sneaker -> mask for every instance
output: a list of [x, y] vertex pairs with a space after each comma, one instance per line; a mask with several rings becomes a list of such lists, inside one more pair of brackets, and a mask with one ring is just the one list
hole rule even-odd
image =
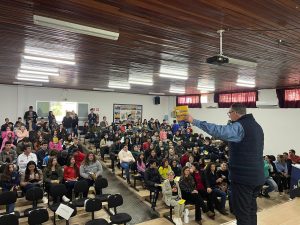
[[264, 197], [269, 199], [270, 197], [268, 193], [263, 192], [262, 195]]
[[70, 199], [68, 198], [64, 195], [62, 198], [63, 201], [66, 202], [70, 202]]
[[228, 215], [228, 212], [224, 209], [222, 209], [218, 211], [220, 212], [220, 213], [224, 215]]
[[215, 213], [211, 212], [213, 211], [209, 211], [206, 213], [209, 218], [211, 219], [215, 219]]
[[42, 201], [44, 204], [48, 204], [48, 198], [47, 197], [43, 197], [42, 200]]

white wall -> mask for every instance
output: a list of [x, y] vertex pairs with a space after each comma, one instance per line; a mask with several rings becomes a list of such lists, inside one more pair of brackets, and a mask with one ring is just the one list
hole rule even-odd
[[160, 99], [160, 105], [155, 105], [153, 100], [154, 96], [150, 95], [146, 95], [130, 94], [110, 92], [90, 91], [75, 90], [54, 88], [38, 87], [7, 85], [0, 85], [0, 94], [1, 98], [0, 103], [1, 107], [0, 114], [0, 124], [4, 122], [4, 118], [8, 117], [11, 121], [15, 122], [18, 116], [23, 117], [25, 110], [26, 112], [31, 104], [35, 110], [36, 105], [36, 101], [59, 101], [82, 102], [90, 103], [89, 107], [100, 108], [99, 116], [100, 114], [100, 119], [105, 115], [110, 123], [113, 119], [113, 103], [124, 104], [138, 104], [143, 105], [143, 118], [149, 119], [152, 117], [162, 120], [168, 112], [170, 102], [168, 97], [162, 96]]

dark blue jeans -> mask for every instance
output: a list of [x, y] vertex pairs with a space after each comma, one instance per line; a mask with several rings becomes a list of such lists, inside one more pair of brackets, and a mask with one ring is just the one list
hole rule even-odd
[[214, 193], [216, 197], [221, 197], [221, 201], [220, 208], [221, 210], [225, 209], [226, 199], [227, 194], [219, 189], [218, 188], [214, 188], [213, 190], [213, 194]]
[[237, 225], [257, 225], [257, 206], [256, 199], [261, 189], [262, 185], [245, 185], [233, 182], [231, 182], [231, 197], [233, 209], [237, 221]]

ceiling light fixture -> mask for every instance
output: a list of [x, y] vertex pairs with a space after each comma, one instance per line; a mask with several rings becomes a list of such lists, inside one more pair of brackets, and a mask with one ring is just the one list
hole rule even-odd
[[40, 57], [36, 56], [24, 55], [24, 59], [39, 61], [46, 62], [61, 64], [71, 65], [75, 65], [75, 62], [73, 61], [64, 60], [58, 59], [48, 58]]
[[34, 74], [38, 75], [51, 76], [59, 76], [59, 73], [45, 72], [40, 71], [36, 71], [26, 70], [20, 69], [19, 72], [23, 74]]
[[113, 89], [99, 88], [94, 88], [91, 90], [98, 91], [107, 91], [112, 92], [115, 90]]
[[170, 74], [161, 74], [160, 72], [159, 76], [165, 78], [170, 78], [183, 80], [187, 80], [189, 78], [186, 76], [181, 76]]
[[120, 33], [114, 32], [113, 32], [101, 29], [82, 25], [65, 21], [55, 19], [47, 17], [36, 15], [34, 15], [33, 18], [34, 24], [52, 28], [57, 29], [59, 29], [76, 33], [81, 34], [89, 35], [112, 40], [118, 40], [119, 34]]
[[247, 87], [251, 88], [255, 87], [255, 84], [250, 84], [240, 83], [236, 83], [237, 86]]
[[24, 49], [24, 54], [36, 56], [41, 56], [41, 57], [58, 59], [70, 61], [75, 61], [75, 54], [70, 52], [66, 52], [62, 50], [64, 49], [54, 50], [52, 50], [43, 48], [39, 48], [27, 46]]
[[245, 80], [239, 79], [238, 78], [237, 83], [242, 83], [246, 84], [255, 85], [255, 81], [251, 80]]
[[129, 80], [128, 83], [133, 84], [144, 85], [148, 86], [152, 86], [153, 85], [153, 81], [149, 81], [145, 80], [146, 81], [133, 80]]
[[42, 83], [37, 83], [23, 82], [13, 82], [13, 84], [20, 85], [36, 86], [43, 86]]
[[118, 81], [120, 82], [116, 81], [110, 81], [108, 85], [109, 88], [124, 89], [129, 89], [131, 88], [129, 83]]
[[147, 94], [154, 95], [165, 95], [165, 93], [160, 93], [150, 92]]
[[57, 68], [36, 66], [24, 64], [21, 64], [20, 69], [24, 70], [28, 70], [33, 71], [42, 72], [57, 73], [57, 74], [59, 73], [59, 69]]
[[20, 77], [16, 77], [17, 80], [29, 81], [44, 82], [49, 82], [49, 80], [45, 79], [40, 79], [30, 78]]
[[24, 74], [20, 73], [17, 75], [18, 77], [29, 78], [42, 79], [46, 80], [50, 78], [47, 76], [42, 75], [42, 76], [31, 74]]

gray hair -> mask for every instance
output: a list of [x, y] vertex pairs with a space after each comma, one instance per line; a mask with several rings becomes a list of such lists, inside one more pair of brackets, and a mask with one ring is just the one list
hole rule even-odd
[[233, 103], [231, 106], [232, 111], [234, 111], [240, 115], [245, 115], [246, 113], [246, 109], [245, 105], [244, 105], [240, 103]]
[[170, 175], [175, 175], [175, 174], [172, 170], [167, 173], [168, 177]]

